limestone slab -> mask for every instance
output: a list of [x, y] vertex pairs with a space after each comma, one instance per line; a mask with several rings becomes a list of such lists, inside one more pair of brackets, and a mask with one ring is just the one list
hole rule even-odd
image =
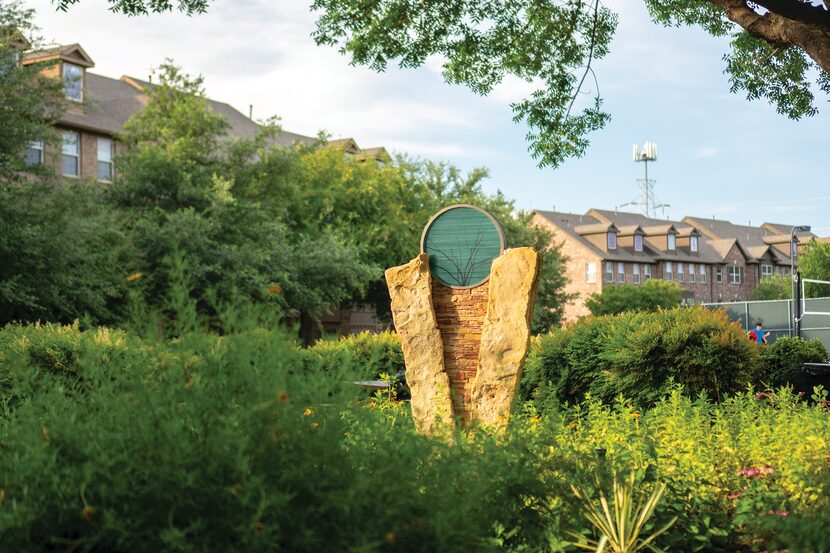
[[513, 407], [522, 373], [523, 365], [529, 348], [531, 332], [530, 322], [535, 301], [541, 266], [541, 255], [532, 248], [523, 247], [507, 250], [499, 257], [493, 261], [490, 276], [487, 309], [482, 329], [478, 367], [472, 386], [471, 402], [473, 407], [473, 420], [482, 425], [496, 426], [505, 424]]
[[409, 263], [386, 270], [385, 276], [391, 299], [391, 309], [396, 331], [400, 340], [406, 368], [406, 378], [411, 394], [411, 410], [416, 429], [423, 434], [435, 433], [441, 423], [443, 429], [451, 429], [454, 424], [449, 377], [445, 370], [443, 345], [432, 300], [432, 279], [429, 267], [429, 257], [425, 254], [421, 254]]

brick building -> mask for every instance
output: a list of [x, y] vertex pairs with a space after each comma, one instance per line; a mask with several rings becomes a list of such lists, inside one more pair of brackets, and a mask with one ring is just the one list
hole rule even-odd
[[[760, 227], [735, 225], [727, 221], [690, 217], [677, 221], [649, 218], [640, 214], [591, 209], [583, 215], [535, 210], [533, 218], [535, 224], [551, 230], [568, 258], [567, 274], [569, 279], [567, 292], [577, 294], [577, 299], [566, 307], [565, 320], [571, 320], [589, 313], [583, 302], [591, 293], [600, 293], [605, 287], [626, 284], [639, 285], [651, 278], [677, 282], [683, 287], [683, 303], [746, 300], [764, 276], [789, 273], [789, 256], [790, 226], [766, 223]], [[802, 245], [814, 235], [800, 232], [798, 239]]]
[[[25, 66], [43, 65], [43, 74], [63, 81], [66, 109], [57, 124], [61, 139], [54, 145], [43, 140], [32, 142], [26, 153], [27, 162], [31, 165], [50, 164], [65, 178], [78, 179], [92, 179], [104, 183], [110, 182], [116, 172], [115, 157], [119, 146], [116, 137], [130, 117], [143, 109], [148, 103], [147, 91], [153, 86], [150, 82], [129, 76], [123, 76], [117, 79], [95, 74], [90, 71], [96, 64], [79, 44], [70, 44], [24, 54], [20, 61]], [[252, 139], [260, 131], [260, 125], [228, 104], [208, 98], [209, 107], [229, 122], [228, 137]], [[360, 149], [352, 138], [330, 141], [334, 146], [343, 148], [346, 153], [359, 161], [371, 158], [380, 163], [388, 162], [389, 156], [384, 147]], [[289, 147], [296, 143], [313, 144], [316, 138], [285, 131], [273, 139], [280, 146]]]

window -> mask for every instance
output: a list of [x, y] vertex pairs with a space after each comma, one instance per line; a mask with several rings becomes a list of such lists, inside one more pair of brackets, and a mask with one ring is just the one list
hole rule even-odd
[[597, 268], [596, 263], [591, 262], [586, 264], [585, 269], [585, 283], [596, 283], [596, 276]]
[[75, 177], [79, 177], [79, 169], [80, 137], [78, 133], [64, 130], [63, 135], [62, 173], [64, 176]]
[[689, 298], [686, 300], [688, 306], [694, 306], [695, 304], [695, 299], [693, 298]]
[[613, 282], [613, 264], [610, 262], [605, 262], [605, 282]]
[[773, 273], [773, 269], [771, 265], [762, 265], [761, 268], [761, 279], [771, 277]]
[[666, 263], [665, 261], [665, 272], [664, 279], [668, 281], [672, 281], [673, 279], [673, 266], [671, 261], [667, 261]]
[[715, 268], [716, 273], [715, 278], [715, 279], [717, 283], [722, 283], [723, 281], [723, 266], [719, 265]]
[[651, 265], [643, 265], [643, 271], [644, 279], [647, 280], [652, 278], [652, 270]]
[[684, 269], [684, 264], [680, 261], [677, 265], [677, 278], [678, 282], [684, 282], [685, 278]]
[[632, 265], [632, 279], [633, 283], [640, 283], [640, 265], [636, 263]]
[[670, 251], [675, 251], [676, 247], [676, 237], [674, 233], [669, 233], [668, 235], [667, 248]]
[[617, 236], [615, 232], [608, 232], [607, 237], [607, 242], [609, 251], [610, 250], [615, 250], [617, 247]]
[[643, 236], [639, 234], [635, 234], [634, 237], [634, 245], [635, 251], [640, 252], [644, 251], [643, 250]]
[[695, 253], [698, 252], [698, 237], [694, 235], [693, 234], [690, 238], [690, 248], [691, 252]]
[[83, 76], [84, 72], [83, 67], [63, 62], [63, 80], [65, 97], [72, 100], [80, 102], [83, 101]]
[[736, 265], [731, 265], [729, 272], [729, 284], [740, 284], [741, 282], [742, 272], [741, 267]]
[[618, 282], [623, 283], [625, 282], [625, 266], [623, 262], [618, 262], [617, 265], [617, 278]]
[[30, 167], [40, 165], [44, 162], [44, 143], [40, 139], [39, 141], [31, 141], [26, 151], [25, 158], [26, 165]]
[[689, 263], [688, 266], [688, 282], [691, 283], [695, 283], [696, 281], [696, 274], [695, 270], [696, 268], [694, 263]]
[[113, 156], [113, 144], [112, 139], [100, 137], [97, 140], [97, 173], [99, 181], [109, 182], [112, 180], [113, 172], [113, 164], [112, 160]]

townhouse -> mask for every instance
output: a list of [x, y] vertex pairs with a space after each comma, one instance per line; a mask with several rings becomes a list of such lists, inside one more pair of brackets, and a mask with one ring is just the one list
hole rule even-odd
[[[79, 44], [69, 44], [43, 50], [23, 53], [19, 61], [25, 66], [40, 67], [45, 75], [62, 81], [65, 100], [65, 111], [57, 122], [60, 140], [55, 143], [40, 140], [30, 143], [25, 155], [28, 165], [50, 164], [65, 178], [92, 179], [102, 183], [110, 183], [116, 172], [115, 161], [119, 146], [116, 137], [130, 117], [143, 109], [148, 103], [148, 92], [153, 85], [147, 81], [126, 75], [116, 79], [92, 73], [95, 62]], [[226, 118], [229, 124], [228, 137], [251, 139], [260, 131], [260, 125], [227, 103], [208, 99], [209, 108]], [[352, 138], [330, 141], [358, 161], [374, 159], [379, 163], [385, 163], [391, 158], [383, 147], [360, 149]], [[278, 146], [289, 147], [297, 143], [314, 144], [317, 138], [284, 131], [274, 139]], [[27, 48], [27, 43], [20, 43], [21, 50]]]
[[[762, 278], [776, 274], [788, 274], [790, 265], [789, 250], [791, 226], [766, 223], [760, 227], [735, 225], [727, 221], [690, 217], [677, 221], [649, 218], [640, 214], [596, 209], [590, 209], [584, 215], [536, 210], [533, 215], [534, 224], [551, 230], [569, 259], [566, 271], [569, 279], [567, 290], [578, 298], [566, 307], [565, 320], [571, 320], [589, 313], [583, 302], [591, 293], [601, 293], [605, 287], [623, 284], [639, 285], [652, 278], [677, 282], [683, 288], [683, 304], [719, 301], [747, 300]], [[797, 240], [801, 245], [814, 236], [809, 233], [798, 233]]]

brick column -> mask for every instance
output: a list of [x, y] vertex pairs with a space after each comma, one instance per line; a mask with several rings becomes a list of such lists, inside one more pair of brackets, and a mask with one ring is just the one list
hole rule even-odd
[[471, 397], [471, 386], [477, 371], [482, 328], [487, 308], [489, 281], [473, 288], [455, 289], [432, 280], [432, 298], [438, 326], [442, 339], [445, 370], [449, 378], [453, 404], [453, 414], [460, 419], [462, 426], [466, 426], [469, 422], [472, 414]]

